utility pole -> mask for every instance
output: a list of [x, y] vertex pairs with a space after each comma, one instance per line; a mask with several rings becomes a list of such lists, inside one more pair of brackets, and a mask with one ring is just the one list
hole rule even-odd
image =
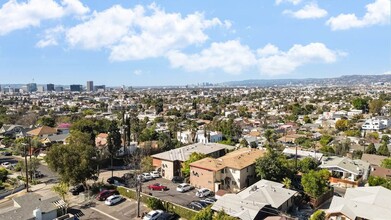
[[[139, 219], [141, 217], [140, 212], [141, 194], [142, 184], [141, 179], [139, 180], [137, 180], [137, 185], [136, 189], [137, 197], [137, 215]], [[142, 178], [141, 176], [140, 178]]]
[[25, 171], [26, 175], [26, 192], [29, 192], [28, 179], [28, 170], [27, 157], [27, 153], [26, 144], [24, 144], [25, 160], [25, 169], [26, 173]]

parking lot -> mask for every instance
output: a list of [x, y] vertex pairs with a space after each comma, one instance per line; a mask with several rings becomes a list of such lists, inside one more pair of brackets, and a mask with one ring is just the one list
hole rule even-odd
[[[167, 201], [184, 206], [187, 206], [190, 202], [200, 200], [200, 198], [196, 197], [196, 189], [193, 189], [189, 191], [184, 193], [178, 192], [176, 191], [177, 183], [173, 183], [169, 180], [162, 178], [157, 178], [157, 179], [149, 181], [143, 183], [142, 188], [142, 192], [146, 193], [150, 193], [154, 196], [166, 201]], [[168, 190], [164, 191], [153, 191], [148, 189], [148, 185], [151, 185], [155, 183], [159, 183], [163, 185], [168, 187]]]

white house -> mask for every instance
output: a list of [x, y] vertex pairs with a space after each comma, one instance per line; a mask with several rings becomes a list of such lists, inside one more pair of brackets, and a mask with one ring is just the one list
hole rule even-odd
[[192, 136], [191, 131], [180, 131], [182, 132], [177, 132], [177, 140], [184, 144], [188, 144], [192, 143]]
[[201, 130], [197, 131], [195, 139], [197, 143], [215, 143], [221, 141], [222, 141], [223, 136], [221, 132], [212, 131], [210, 132], [205, 136], [205, 132], [204, 130]]
[[381, 130], [386, 129], [391, 127], [391, 119], [385, 118], [370, 118], [372, 119], [367, 119], [363, 125], [362, 124], [362, 129], [365, 130]]

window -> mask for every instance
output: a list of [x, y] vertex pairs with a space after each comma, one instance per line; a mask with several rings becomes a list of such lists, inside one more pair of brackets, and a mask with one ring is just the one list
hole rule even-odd
[[225, 173], [225, 169], [224, 167], [221, 171], [222, 175], [223, 174]]
[[246, 170], [247, 174], [249, 172], [249, 168], [247, 166]]

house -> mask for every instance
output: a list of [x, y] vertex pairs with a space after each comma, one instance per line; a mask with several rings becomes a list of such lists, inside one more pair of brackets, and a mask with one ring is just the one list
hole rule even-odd
[[223, 136], [221, 132], [211, 131], [212, 132], [207, 132], [207, 134], [205, 137], [205, 132], [204, 130], [201, 130], [197, 131], [195, 139], [197, 143], [216, 143], [220, 141], [222, 141]]
[[370, 175], [371, 176], [386, 178], [391, 178], [391, 169], [389, 169], [381, 167], [376, 166], [372, 168]]
[[57, 130], [54, 128], [47, 126], [42, 126], [27, 132], [28, 135], [36, 137], [43, 138], [52, 135], [57, 134]]
[[323, 155], [323, 154], [319, 152], [303, 150], [300, 148], [296, 149], [296, 147], [288, 147], [290, 148], [285, 148], [282, 153], [291, 158], [294, 158], [297, 154], [297, 158], [300, 159], [302, 159], [307, 157], [311, 157], [319, 161], [322, 159]]
[[270, 215], [277, 215], [282, 212], [286, 212], [293, 204], [295, 198], [298, 194], [296, 191], [284, 188], [283, 184], [262, 179], [244, 190], [236, 194], [226, 194], [219, 198], [212, 206], [212, 210], [217, 211], [224, 210], [229, 215], [244, 220], [263, 219]]
[[45, 145], [46, 146], [58, 143], [61, 144], [66, 144], [66, 140], [70, 135], [69, 133], [66, 133], [62, 134], [57, 134], [45, 137], [46, 138], [41, 139], [41, 143]]
[[193, 152], [206, 154], [208, 156], [213, 158], [217, 158], [223, 156], [228, 148], [231, 146], [215, 143], [209, 143], [205, 144], [197, 143], [174, 149], [164, 152], [152, 155], [153, 161], [153, 165], [156, 169], [160, 169], [161, 174], [162, 178], [171, 179], [175, 176], [180, 176], [181, 174], [182, 163], [189, 159], [190, 156]]
[[25, 136], [26, 132], [26, 128], [25, 127], [21, 125], [5, 124], [1, 127], [0, 132], [0, 138], [8, 137], [15, 138], [21, 137]]
[[351, 181], [353, 182], [360, 178], [364, 179], [365, 181], [368, 177], [370, 169], [370, 164], [364, 161], [356, 159], [357, 160], [353, 160], [345, 157], [340, 157], [333, 156], [329, 157], [324, 157], [322, 160], [322, 164], [318, 167], [320, 168], [329, 170], [333, 177]]
[[177, 132], [177, 140], [184, 144], [188, 144], [193, 143], [193, 135], [191, 131], [179, 131], [181, 132]]
[[379, 155], [371, 154], [365, 154], [365, 152], [362, 156], [361, 160], [366, 162], [373, 166], [381, 166], [381, 164], [383, 160], [388, 158], [389, 157]]
[[30, 220], [50, 220], [54, 219], [59, 216], [65, 214], [65, 210], [66, 206], [65, 202], [57, 196], [46, 198], [36, 193], [30, 193], [17, 197], [13, 198], [14, 207], [8, 207], [0, 210], [0, 219], [5, 220], [13, 220], [17, 219]]
[[63, 124], [59, 124], [57, 127], [57, 129], [58, 133], [62, 134], [66, 134], [70, 132], [70, 130], [71, 124], [69, 123], [61, 123]]
[[340, 219], [355, 220], [366, 219], [377, 220], [381, 220], [390, 219], [391, 213], [391, 191], [381, 186], [376, 186], [372, 187], [366, 187], [350, 188], [346, 190], [344, 197], [340, 197], [334, 196], [328, 210], [326, 209], [327, 219], [335, 220]]
[[377, 131], [386, 129], [391, 127], [391, 119], [380, 117], [373, 117], [375, 118], [367, 119], [365, 122], [362, 126], [362, 130], [370, 130]]
[[222, 189], [234, 192], [239, 191], [253, 183], [256, 178], [255, 165], [256, 160], [264, 155], [265, 151], [256, 149], [246, 148], [241, 148], [217, 159], [208, 157], [192, 163], [190, 165], [190, 184], [199, 188], [207, 188], [213, 191], [216, 191]]

